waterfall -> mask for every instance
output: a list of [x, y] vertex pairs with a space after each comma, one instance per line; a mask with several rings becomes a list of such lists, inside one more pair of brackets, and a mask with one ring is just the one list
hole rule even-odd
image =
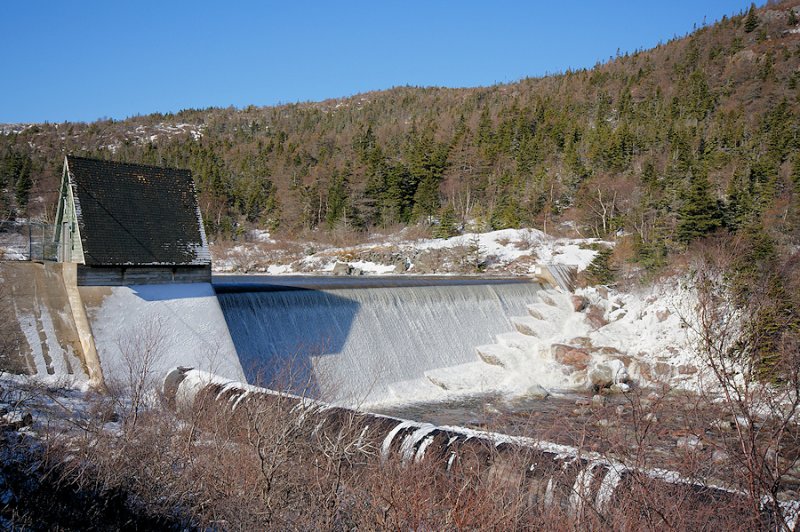
[[495, 342], [495, 335], [513, 330], [510, 316], [527, 314], [526, 306], [534, 301], [540, 285], [530, 282], [470, 284], [446, 283], [433, 286], [394, 286], [362, 288], [334, 288], [257, 291], [230, 290], [219, 293], [218, 298], [248, 381], [310, 394], [316, 397], [353, 404], [378, 401], [385, 397], [389, 384], [421, 378], [425, 371], [477, 361], [475, 346]]

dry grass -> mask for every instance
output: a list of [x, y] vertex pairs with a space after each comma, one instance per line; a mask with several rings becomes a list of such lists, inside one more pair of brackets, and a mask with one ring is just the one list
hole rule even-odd
[[[108, 431], [110, 400], [100, 397], [85, 420], [68, 431], [50, 432], [37, 457], [43, 481], [36, 497], [1, 514], [19, 524], [30, 523], [49, 490], [62, 501], [75, 494], [86, 506], [86, 526], [109, 525], [109, 508], [135, 523], [163, 528], [325, 530], [427, 529], [432, 530], [490, 529], [497, 530], [569, 530], [760, 529], [768, 525], [750, 512], [745, 499], [683, 484], [669, 484], [642, 474], [626, 474], [607, 505], [598, 505], [596, 494], [606, 472], [593, 468], [584, 492], [579, 478], [589, 465], [583, 460], [561, 460], [546, 452], [518, 447], [495, 446], [479, 439], [460, 441], [453, 461], [447, 433], [437, 434], [421, 461], [404, 461], [399, 452], [401, 438], [395, 438], [388, 460], [382, 459], [380, 449], [383, 437], [394, 423], [340, 409], [317, 412], [295, 408], [298, 400], [275, 395], [264, 401], [254, 397], [240, 401], [232, 413], [227, 396], [216, 402], [216, 388], [199, 400], [197, 408], [179, 417], [163, 401], [138, 411], [136, 424], [118, 421], [126, 430]], [[594, 436], [605, 441], [605, 452], [637, 461], [637, 451], [651, 442], [644, 424], [621, 438], [613, 429]], [[695, 456], [676, 454], [685, 471], [705, 467]], [[53, 511], [70, 513], [66, 502]], [[59, 523], [57, 513], [49, 522]]]

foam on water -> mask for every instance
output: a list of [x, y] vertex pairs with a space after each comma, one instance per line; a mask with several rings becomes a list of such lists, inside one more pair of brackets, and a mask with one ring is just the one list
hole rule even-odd
[[541, 287], [533, 282], [346, 289], [296, 290], [258, 292], [220, 293], [218, 297], [248, 381], [287, 385], [295, 391], [307, 391], [318, 397], [347, 404], [370, 403], [387, 399], [390, 384], [424, 378], [425, 371], [478, 361], [475, 346], [493, 343], [496, 335], [513, 330], [510, 316], [523, 315]]

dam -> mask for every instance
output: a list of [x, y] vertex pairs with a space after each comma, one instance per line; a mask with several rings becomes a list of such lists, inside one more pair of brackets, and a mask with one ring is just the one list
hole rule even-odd
[[482, 359], [480, 347], [495, 344], [498, 337], [515, 335], [515, 317], [530, 315], [529, 306], [537, 301], [544, 287], [530, 278], [377, 277], [355, 278], [311, 277], [221, 276], [214, 279], [214, 287], [247, 381], [311, 396], [340, 404], [358, 406], [437, 399], [463, 392], [471, 395], [494, 392], [500, 366]]

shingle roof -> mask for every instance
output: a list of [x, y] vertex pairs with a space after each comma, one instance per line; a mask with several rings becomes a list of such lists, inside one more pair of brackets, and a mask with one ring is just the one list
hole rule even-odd
[[76, 211], [86, 265], [209, 265], [211, 260], [193, 183], [191, 171], [97, 160], [72, 156], [67, 156], [69, 182], [74, 194]]

